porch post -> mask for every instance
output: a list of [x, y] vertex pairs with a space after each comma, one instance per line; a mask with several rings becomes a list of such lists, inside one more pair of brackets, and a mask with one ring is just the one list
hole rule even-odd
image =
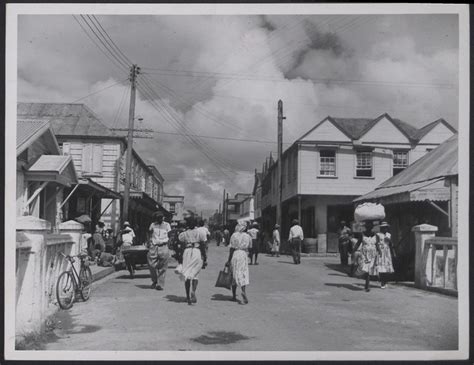
[[301, 195], [298, 195], [298, 220], [300, 225], [302, 224], [301, 219]]
[[423, 281], [424, 274], [426, 269], [423, 264], [422, 259], [423, 252], [426, 240], [434, 237], [436, 232], [438, 231], [438, 227], [427, 224], [423, 224], [412, 227], [412, 232], [414, 232], [415, 236], [415, 287], [422, 288], [426, 285]]

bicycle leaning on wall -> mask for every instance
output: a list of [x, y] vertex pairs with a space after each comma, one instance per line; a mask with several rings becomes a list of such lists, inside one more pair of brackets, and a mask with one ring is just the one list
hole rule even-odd
[[[92, 285], [92, 273], [87, 261], [87, 255], [68, 256], [61, 252], [59, 253], [66, 258], [70, 263], [69, 268], [60, 274], [57, 281], [56, 289], [57, 301], [61, 309], [69, 309], [72, 307], [77, 294], [79, 294], [84, 301], [88, 300], [90, 296]], [[74, 257], [80, 258], [80, 269], [78, 274], [73, 264], [75, 262]]]

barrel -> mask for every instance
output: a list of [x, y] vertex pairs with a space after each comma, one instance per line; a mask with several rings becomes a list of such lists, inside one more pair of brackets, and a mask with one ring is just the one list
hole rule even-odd
[[303, 242], [303, 252], [306, 253], [315, 253], [317, 252], [318, 244], [317, 238], [305, 238]]

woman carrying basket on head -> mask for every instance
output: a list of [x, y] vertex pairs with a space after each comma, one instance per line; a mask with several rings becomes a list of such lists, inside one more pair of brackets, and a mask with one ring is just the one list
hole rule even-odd
[[230, 266], [233, 280], [232, 285], [232, 292], [233, 296], [231, 300], [236, 301], [236, 294], [237, 286], [240, 286], [242, 294], [243, 303], [247, 305], [248, 301], [246, 293], [246, 286], [249, 284], [248, 250], [251, 239], [249, 235], [245, 232], [246, 228], [246, 224], [238, 223], [235, 228], [235, 231], [230, 239], [230, 246], [229, 257], [226, 265]]

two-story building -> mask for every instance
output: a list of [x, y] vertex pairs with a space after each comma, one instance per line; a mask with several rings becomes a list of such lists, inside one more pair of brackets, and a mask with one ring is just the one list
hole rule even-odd
[[[79, 179], [79, 184], [65, 192], [67, 199], [64, 206], [65, 214], [65, 219], [73, 219], [82, 214], [87, 214], [91, 216], [93, 223], [100, 219], [116, 232], [120, 229], [121, 220], [122, 200], [125, 179], [126, 137], [118, 135], [111, 131], [85, 104], [47, 103], [18, 103], [17, 110], [18, 118], [25, 118], [32, 117], [50, 121], [62, 154], [71, 156]], [[132, 158], [132, 164], [129, 215], [128, 220], [137, 230], [139, 239], [144, 240], [153, 212], [161, 209], [167, 213], [160, 205], [159, 201], [163, 195], [163, 179], [157, 170], [152, 170], [133, 149]]]
[[[243, 211], [241, 209], [243, 202], [252, 197], [252, 194], [244, 193], [237, 193], [233, 198], [227, 197], [224, 202], [224, 225], [228, 226], [233, 232], [233, 227], [236, 225], [237, 221], [241, 219], [241, 212], [243, 215]], [[247, 208], [247, 214], [251, 213], [250, 212], [250, 201], [248, 201]]]
[[164, 208], [172, 214], [171, 221], [172, 224], [175, 225], [184, 219], [184, 196], [176, 195], [165, 195], [163, 198], [163, 204]]
[[[282, 237], [287, 238], [291, 220], [297, 218], [301, 222], [306, 238], [318, 238], [318, 252], [337, 252], [337, 230], [341, 220], [353, 221], [353, 200], [358, 197], [372, 190], [384, 181], [396, 174], [456, 133], [455, 129], [442, 118], [419, 129], [387, 114], [384, 114], [374, 119], [358, 118], [335, 118], [328, 116], [297, 140], [282, 155]], [[262, 201], [261, 206], [265, 230], [269, 230], [275, 222], [278, 195], [277, 166], [279, 162], [270, 158], [264, 165], [262, 184]]]
[[244, 221], [249, 221], [247, 222], [253, 221], [255, 220], [254, 207], [254, 199], [253, 195], [250, 195], [244, 199], [240, 205], [240, 216], [239, 220]]

